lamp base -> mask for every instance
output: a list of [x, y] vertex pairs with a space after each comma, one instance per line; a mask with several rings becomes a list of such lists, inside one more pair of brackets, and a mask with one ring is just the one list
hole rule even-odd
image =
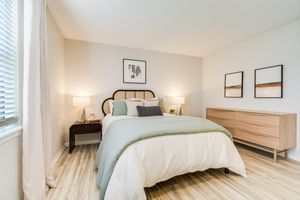
[[82, 111], [78, 120], [76, 121], [79, 123], [85, 123], [86, 121], [85, 107], [83, 107]]

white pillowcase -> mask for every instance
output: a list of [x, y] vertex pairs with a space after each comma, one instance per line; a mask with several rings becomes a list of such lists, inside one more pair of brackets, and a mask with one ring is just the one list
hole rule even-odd
[[[146, 100], [134, 98], [126, 100], [125, 99], [115, 100], [112, 99], [108, 100], [109, 106], [109, 112], [112, 113], [113, 111], [113, 102], [116, 101], [125, 101], [127, 106], [127, 115], [132, 116], [137, 116], [137, 110], [136, 106], [147, 106], [145, 107], [155, 106], [159, 106], [159, 98], [154, 98]], [[131, 102], [129, 103], [130, 105], [131, 103], [133, 107], [134, 108], [129, 111], [127, 102]], [[134, 102], [138, 104], [136, 105], [133, 103], [132, 102]]]
[[123, 101], [128, 102], [126, 101], [135, 102], [143, 102], [143, 99], [132, 98], [130, 99], [126, 99], [128, 100], [122, 99], [114, 100], [112, 99], [108, 100], [109, 108], [109, 112], [112, 113], [113, 113], [113, 102], [116, 101]]
[[113, 111], [113, 101], [115, 101], [111, 99], [109, 101], [108, 99], [109, 106], [109, 110], [111, 114]]
[[143, 100], [143, 105], [146, 107], [155, 106], [159, 106], [159, 100], [148, 100], [150, 101], [145, 100], [144, 102]]
[[141, 101], [133, 101], [127, 100], [126, 102], [125, 100], [127, 107], [127, 115], [130, 116], [138, 116], [137, 107], [138, 106], [143, 106], [143, 102]]

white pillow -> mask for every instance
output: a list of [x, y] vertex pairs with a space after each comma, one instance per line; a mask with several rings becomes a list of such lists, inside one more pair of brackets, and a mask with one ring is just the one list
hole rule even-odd
[[143, 100], [143, 105], [146, 107], [155, 106], [159, 106], [159, 100], [145, 100], [144, 102]]
[[[109, 108], [109, 113], [113, 113], [113, 102], [116, 101], [126, 101], [125, 99], [120, 99], [116, 100], [110, 99], [108, 100]], [[142, 101], [142, 99], [132, 98], [131, 99], [127, 99], [127, 101], [137, 101], [140, 102]]]
[[108, 101], [109, 105], [109, 112], [112, 113], [113, 109], [113, 101], [115, 101], [111, 99]]
[[143, 102], [141, 101], [134, 101], [126, 100], [128, 101], [124, 101], [126, 102], [127, 110], [127, 115], [130, 116], [138, 116], [137, 107], [138, 106], [143, 106]]

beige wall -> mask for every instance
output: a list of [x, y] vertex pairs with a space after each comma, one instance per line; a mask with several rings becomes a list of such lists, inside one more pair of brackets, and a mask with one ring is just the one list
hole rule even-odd
[[50, 143], [48, 151], [50, 155], [49, 155], [49, 162], [51, 162], [55, 157], [64, 144], [63, 130], [65, 111], [65, 66], [64, 43], [64, 38], [58, 27], [55, 22], [50, 12], [47, 10], [47, 24], [48, 46], [48, 54], [47, 63], [48, 63], [47, 72], [49, 83], [48, 82], [49, 92], [49, 105], [50, 111], [49, 115], [50, 121], [49, 119], [50, 132], [51, 135], [49, 143]]
[[22, 199], [22, 153], [21, 155], [22, 147], [22, 143], [21, 136], [18, 136], [2, 143], [3, 138], [0, 141], [0, 159], [1, 157], [0, 166], [0, 199], [7, 200], [18, 200]]
[[[171, 54], [145, 50], [92, 43], [66, 39], [65, 44], [66, 72], [66, 109], [67, 123], [69, 124], [76, 119], [77, 111], [72, 105], [72, 95], [85, 95], [92, 96], [92, 105], [87, 108], [89, 114], [91, 112], [102, 118], [101, 105], [104, 99], [110, 97], [115, 90], [120, 89], [150, 89], [154, 91], [158, 97], [164, 97], [182, 95], [186, 97], [186, 105], [184, 105], [184, 114], [201, 116], [202, 106], [201, 97], [201, 93], [202, 62], [201, 58]], [[123, 58], [139, 59], [147, 61], [147, 84], [123, 84]]]
[[[300, 20], [294, 22], [271, 31], [267, 32], [256, 37], [243, 42], [231, 48], [219, 52], [203, 59], [203, 108], [216, 106], [223, 107], [246, 108], [251, 109], [290, 112], [294, 112], [298, 114], [298, 128], [300, 125], [300, 95], [299, 91], [300, 81], [299, 77], [300, 73]], [[284, 99], [254, 99], [254, 69], [269, 66], [279, 64], [284, 64]], [[237, 71], [244, 71], [244, 98], [239, 99], [229, 98], [224, 98], [224, 74]], [[298, 129], [297, 140], [297, 147], [290, 152], [289, 157], [300, 161], [300, 132]]]

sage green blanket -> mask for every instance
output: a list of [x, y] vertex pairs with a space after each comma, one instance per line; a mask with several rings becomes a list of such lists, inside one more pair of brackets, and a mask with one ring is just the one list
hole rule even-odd
[[100, 200], [104, 199], [106, 189], [118, 159], [126, 148], [130, 145], [141, 140], [162, 136], [170, 135], [195, 134], [210, 132], [222, 132], [232, 139], [231, 135], [225, 128], [210, 121], [202, 118], [183, 116], [154, 116], [152, 117], [146, 117], [122, 119], [112, 122], [109, 126], [104, 136], [96, 155], [96, 167], [98, 167], [97, 182], [100, 187]]

